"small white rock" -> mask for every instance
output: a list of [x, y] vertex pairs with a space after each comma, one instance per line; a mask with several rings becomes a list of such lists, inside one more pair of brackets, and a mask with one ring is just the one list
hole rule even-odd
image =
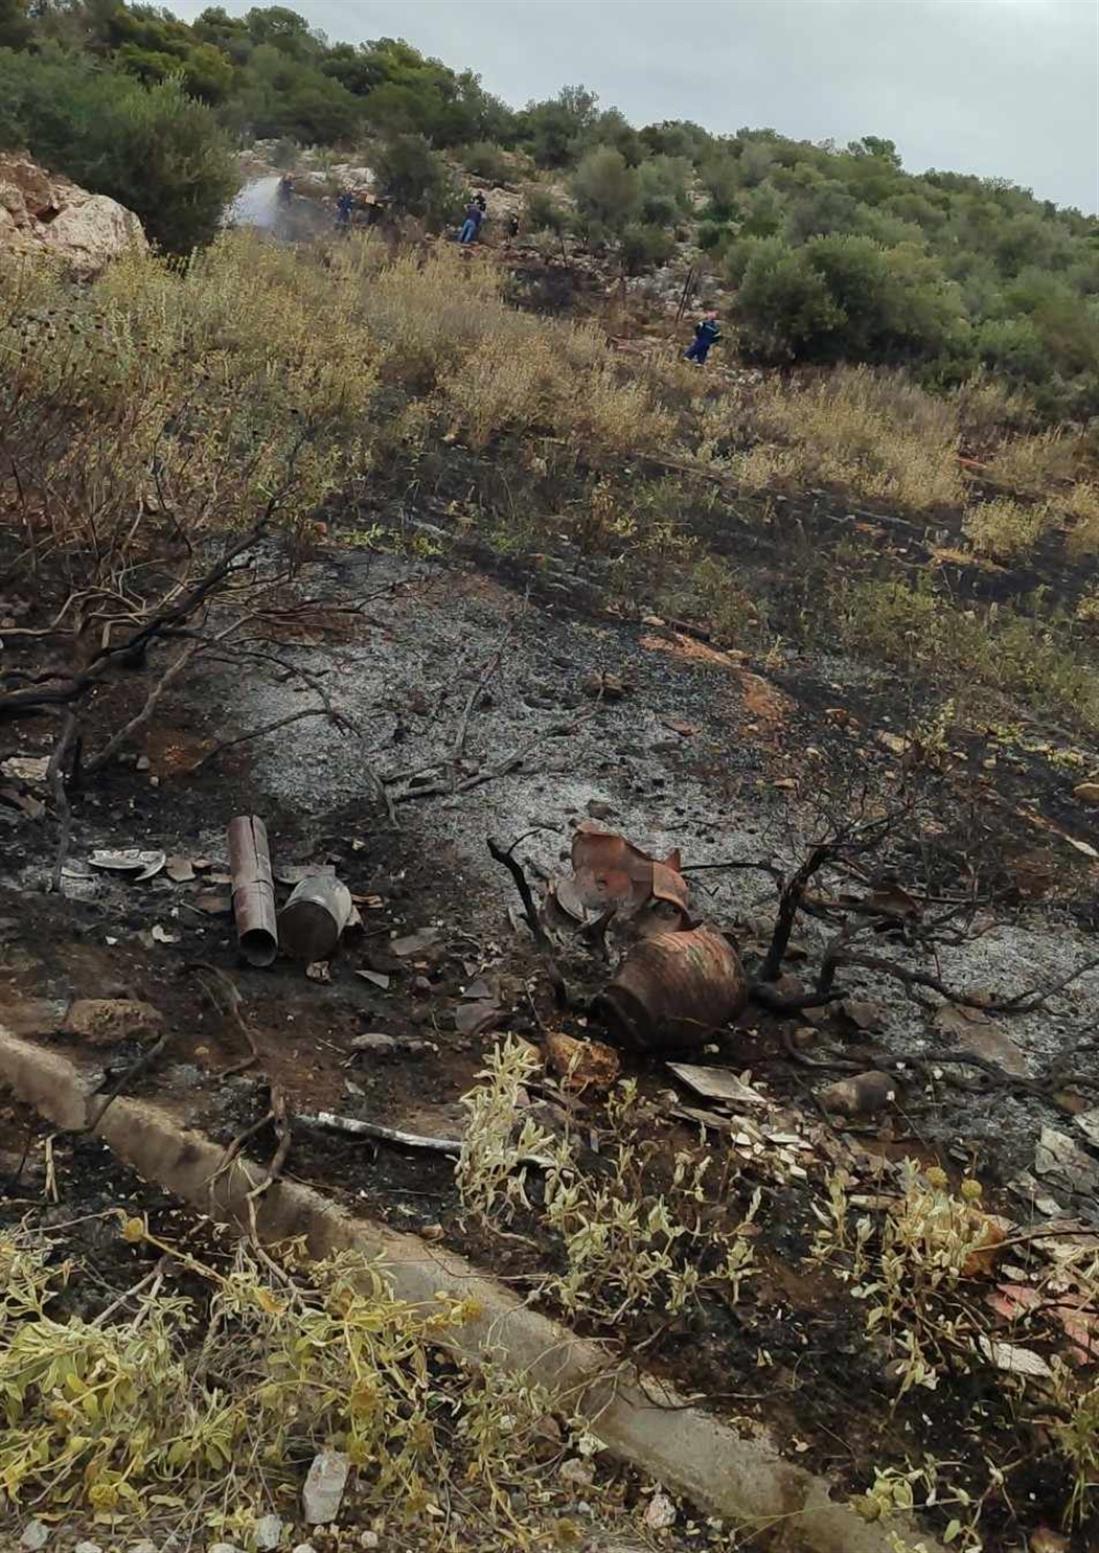
[[292, 1553], [315, 1553], [315, 1550], [311, 1544], [305, 1543], [300, 1543], [292, 1551]]
[[574, 1457], [565, 1460], [558, 1469], [558, 1476], [563, 1481], [580, 1487], [590, 1487], [594, 1478], [594, 1470], [591, 1464]]
[[89, 1540], [85, 1540], [77, 1544], [73, 1553], [103, 1553], [100, 1545]]
[[268, 1514], [260, 1519], [254, 1528], [253, 1537], [256, 1549], [263, 1553], [270, 1553], [278, 1548], [283, 1538], [283, 1523], [279, 1516], [272, 1514]]
[[[151, 1540], [145, 1539], [133, 1544], [127, 1549], [127, 1553], [157, 1553], [157, 1549], [155, 1544]], [[166, 1545], [166, 1553], [168, 1553], [169, 1545]]]
[[651, 1498], [644, 1515], [644, 1524], [651, 1529], [657, 1530], [668, 1529], [674, 1525], [677, 1517], [676, 1508], [667, 1495], [659, 1491]]
[[302, 1493], [303, 1512], [306, 1523], [312, 1526], [322, 1526], [336, 1521], [348, 1476], [350, 1463], [346, 1455], [335, 1450], [323, 1450], [315, 1457], [310, 1467]]
[[377, 1533], [371, 1530], [365, 1530], [360, 1533], [359, 1540], [360, 1547], [364, 1549], [376, 1549], [379, 1545], [379, 1538]]
[[32, 1519], [25, 1527], [20, 1540], [20, 1548], [30, 1553], [35, 1553], [47, 1544], [50, 1534], [49, 1530], [40, 1520]]
[[211, 1545], [208, 1549], [208, 1553], [241, 1553], [234, 1545], [222, 1542], [219, 1542]]

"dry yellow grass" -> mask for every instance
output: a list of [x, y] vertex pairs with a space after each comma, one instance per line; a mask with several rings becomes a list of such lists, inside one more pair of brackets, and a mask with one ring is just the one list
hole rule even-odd
[[1067, 542], [1070, 555], [1075, 558], [1082, 558], [1099, 553], [1099, 487], [1092, 483], [1080, 482], [1059, 501], [1071, 525]]
[[999, 497], [966, 509], [963, 526], [967, 537], [978, 554], [1003, 563], [1028, 556], [1041, 538], [1056, 521], [1055, 511], [1049, 502], [1023, 504], [1010, 497]]
[[712, 408], [705, 417], [706, 446], [719, 448], [723, 439], [751, 440], [755, 445], [728, 458], [729, 472], [748, 489], [835, 487], [858, 499], [889, 502], [916, 512], [961, 502], [962, 485], [957, 462], [958, 432], [956, 409], [949, 402], [935, 399], [897, 374], [876, 373], [864, 368], [844, 368], [815, 381], [787, 384], [772, 380], [741, 400], [731, 417], [725, 407]]
[[1011, 491], [1027, 494], [1042, 494], [1054, 483], [1073, 479], [1077, 471], [1079, 452], [1077, 439], [1055, 429], [1027, 436], [1016, 437], [1003, 443], [988, 463], [988, 474], [993, 481]]

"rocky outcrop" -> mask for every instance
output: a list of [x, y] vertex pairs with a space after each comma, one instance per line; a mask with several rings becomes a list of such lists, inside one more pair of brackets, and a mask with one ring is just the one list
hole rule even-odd
[[140, 222], [134, 213], [107, 196], [90, 193], [64, 176], [47, 172], [24, 153], [0, 153], [0, 254], [51, 253], [82, 279], [96, 276], [112, 260], [134, 246], [143, 251], [149, 247]]

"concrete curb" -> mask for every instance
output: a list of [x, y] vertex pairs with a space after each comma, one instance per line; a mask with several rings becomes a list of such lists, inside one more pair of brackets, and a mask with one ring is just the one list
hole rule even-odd
[[[448, 1341], [473, 1360], [488, 1353], [537, 1382], [568, 1392], [609, 1450], [713, 1514], [738, 1525], [772, 1529], [767, 1547], [807, 1553], [888, 1553], [887, 1529], [918, 1538], [915, 1527], [895, 1520], [889, 1528], [864, 1523], [846, 1504], [832, 1501], [827, 1481], [786, 1460], [765, 1433], [741, 1436], [718, 1419], [686, 1403], [657, 1379], [609, 1377], [606, 1355], [595, 1345], [529, 1308], [463, 1258], [369, 1220], [352, 1217], [309, 1187], [282, 1181], [257, 1201], [257, 1231], [267, 1244], [303, 1237], [315, 1258], [348, 1248], [384, 1262], [396, 1295], [411, 1303], [432, 1303], [438, 1292], [475, 1302], [479, 1312]], [[111, 1103], [93, 1132], [142, 1177], [179, 1196], [200, 1211], [245, 1231], [249, 1226], [247, 1193], [262, 1176], [256, 1164], [241, 1159], [219, 1175], [224, 1149], [200, 1133], [183, 1129], [167, 1110], [152, 1104], [120, 1097]], [[0, 1023], [0, 1082], [61, 1130], [82, 1130], [103, 1102], [88, 1096], [78, 1068], [61, 1054], [21, 1039]], [[925, 1553], [946, 1553], [938, 1543], [923, 1535]]]

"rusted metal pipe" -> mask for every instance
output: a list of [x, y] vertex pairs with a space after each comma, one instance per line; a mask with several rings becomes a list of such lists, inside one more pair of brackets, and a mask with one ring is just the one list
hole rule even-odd
[[748, 993], [747, 981], [739, 957], [725, 938], [713, 928], [703, 925], [687, 931], [664, 933], [640, 940], [622, 960], [613, 979], [595, 1001], [596, 1010], [604, 1019], [619, 1044], [640, 1051], [687, 1051], [701, 1046], [745, 1007]]
[[334, 952], [353, 912], [353, 903], [348, 888], [333, 875], [319, 874], [303, 878], [294, 889], [278, 917], [279, 942], [283, 952], [307, 964], [328, 959]]
[[254, 967], [266, 967], [274, 962], [279, 949], [272, 872], [265, 824], [258, 816], [238, 816], [227, 826], [233, 910], [241, 956]]

